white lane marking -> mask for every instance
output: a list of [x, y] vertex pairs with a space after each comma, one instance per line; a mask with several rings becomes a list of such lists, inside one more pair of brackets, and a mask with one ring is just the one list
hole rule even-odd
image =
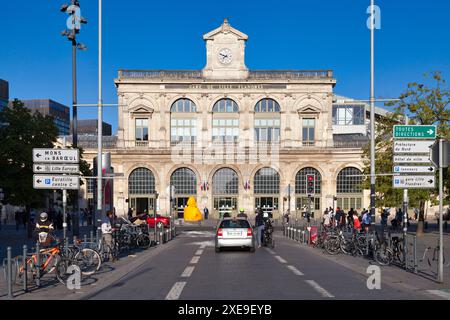
[[291, 270], [292, 272], [293, 270], [293, 273], [299, 276], [303, 276], [304, 274], [294, 266], [290, 265], [288, 265], [287, 268]]
[[268, 248], [266, 248], [266, 249], [269, 253], [274, 255], [276, 253], [274, 251]]
[[439, 290], [426, 290], [430, 293], [438, 296], [447, 300], [450, 300], [450, 293]]
[[314, 289], [324, 297], [331, 298], [335, 297], [334, 296], [314, 281], [312, 280], [306, 280], [307, 283]]
[[195, 254], [196, 255], [198, 256], [202, 254], [204, 250], [202, 249], [200, 249], [196, 251]]
[[186, 284], [186, 282], [176, 282], [173, 286], [170, 291], [167, 295], [165, 299], [166, 300], [178, 300], [179, 296], [180, 296], [183, 289]]
[[195, 267], [193, 266], [188, 266], [188, 268], [187, 266], [181, 275], [181, 277], [190, 277]]
[[191, 259], [190, 263], [193, 264], [194, 264], [198, 263], [198, 262], [200, 258], [200, 256], [195, 256]]
[[133, 258], [137, 257], [137, 255], [131, 254], [129, 254], [128, 257], [132, 257]]
[[288, 262], [279, 256], [277, 255], [273, 257], [275, 257], [280, 263], [286, 263]]

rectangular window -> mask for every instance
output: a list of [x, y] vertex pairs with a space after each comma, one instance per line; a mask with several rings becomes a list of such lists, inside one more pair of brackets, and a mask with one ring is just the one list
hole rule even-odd
[[172, 119], [171, 124], [171, 143], [175, 143], [183, 141], [188, 141], [195, 142], [197, 133], [196, 127], [197, 125], [196, 119]]
[[213, 119], [213, 141], [230, 142], [236, 142], [238, 138], [239, 130], [239, 123], [238, 119]]
[[334, 125], [364, 125], [365, 115], [364, 116], [365, 111], [365, 107], [362, 105], [349, 105], [345, 106], [333, 106], [332, 117]]
[[302, 136], [302, 141], [305, 142], [314, 142], [315, 138], [315, 119], [309, 119], [305, 118], [303, 119]]
[[136, 141], [148, 141], [148, 119], [135, 119], [135, 127], [136, 131], [135, 133], [136, 137]]
[[254, 119], [255, 140], [258, 142], [279, 142], [280, 138], [280, 119]]

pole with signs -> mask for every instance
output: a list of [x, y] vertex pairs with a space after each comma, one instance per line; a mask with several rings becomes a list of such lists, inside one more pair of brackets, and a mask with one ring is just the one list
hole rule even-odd
[[443, 217], [443, 170], [444, 166], [443, 147], [443, 139], [439, 139], [439, 236], [439, 256], [438, 281], [443, 283], [444, 279], [443, 274]]

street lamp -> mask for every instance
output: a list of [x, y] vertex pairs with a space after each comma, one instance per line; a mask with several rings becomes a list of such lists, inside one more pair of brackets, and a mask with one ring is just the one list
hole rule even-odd
[[[78, 49], [83, 51], [87, 50], [86, 45], [77, 42], [76, 36], [79, 32], [82, 24], [86, 24], [87, 20], [80, 15], [80, 6], [78, 0], [72, 0], [70, 5], [68, 4], [63, 4], [60, 9], [61, 12], [69, 14], [69, 18], [67, 20], [67, 29], [61, 32], [61, 35], [67, 38], [72, 44], [72, 146], [76, 149], [78, 140], [77, 131], [77, 92], [76, 69], [76, 50]], [[73, 231], [74, 235], [79, 236], [79, 225], [78, 217], [79, 219], [78, 196], [78, 189], [75, 196], [75, 207], [74, 226]]]

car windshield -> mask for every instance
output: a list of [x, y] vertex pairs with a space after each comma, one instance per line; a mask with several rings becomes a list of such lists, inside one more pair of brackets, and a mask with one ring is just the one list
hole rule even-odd
[[225, 220], [221, 222], [220, 228], [250, 228], [250, 226], [247, 220]]

